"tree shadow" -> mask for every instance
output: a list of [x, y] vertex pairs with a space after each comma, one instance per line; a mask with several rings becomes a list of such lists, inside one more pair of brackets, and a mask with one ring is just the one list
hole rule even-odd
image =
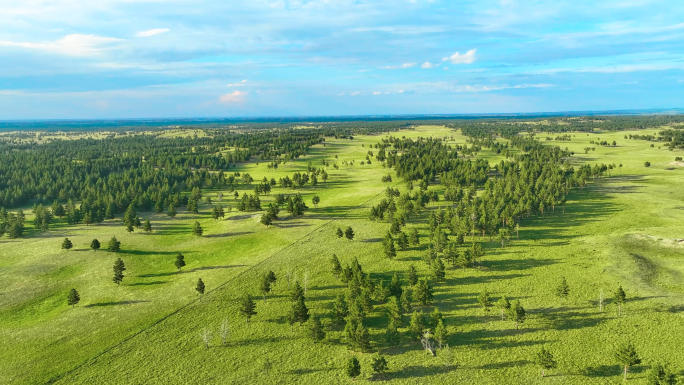
[[146, 303], [151, 302], [148, 300], [134, 300], [130, 301], [121, 301], [107, 302], [95, 303], [83, 306], [86, 307], [96, 307], [111, 306], [124, 305], [142, 303]]
[[244, 231], [240, 232], [236, 232], [220, 234], [213, 234], [203, 236], [206, 238], [223, 238], [227, 237], [245, 235], [249, 234], [253, 234], [255, 232], [249, 231]]
[[130, 286], [146, 286], [153, 285], [164, 284], [168, 282], [169, 281], [152, 281], [150, 282], [140, 282], [127, 285]]

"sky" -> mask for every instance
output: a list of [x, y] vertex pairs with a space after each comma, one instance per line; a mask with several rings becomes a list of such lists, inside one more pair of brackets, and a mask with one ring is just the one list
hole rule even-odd
[[604, 0], [600, 1], [482, 0], [322, 0], [0, 0], [0, 120], [31, 119], [63, 119], [378, 115], [399, 114], [458, 114], [612, 110], [684, 107], [684, 3], [670, 0]]

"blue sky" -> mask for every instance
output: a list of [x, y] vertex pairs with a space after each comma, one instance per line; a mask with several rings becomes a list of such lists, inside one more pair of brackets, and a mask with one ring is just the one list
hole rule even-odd
[[32, 119], [337, 115], [534, 112], [684, 107], [684, 2], [639, 0], [569, 1], [348, 0], [300, 1], [279, 0], [5, 0], [0, 2], [0, 119]]

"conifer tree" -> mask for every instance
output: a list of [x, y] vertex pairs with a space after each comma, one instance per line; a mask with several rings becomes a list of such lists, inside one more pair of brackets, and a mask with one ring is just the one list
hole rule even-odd
[[385, 253], [386, 257], [391, 260], [395, 257], [396, 257], [396, 249], [393, 241], [391, 241], [387, 243], [385, 247]]
[[336, 234], [338, 238], [342, 238], [344, 235], [344, 233], [341, 228], [338, 227], [336, 231]]
[[143, 231], [147, 232], [151, 232], [152, 230], [151, 224], [149, 220], [150, 219], [146, 219], [144, 224], [143, 227]]
[[340, 275], [342, 271], [342, 267], [338, 258], [336, 254], [333, 254], [331, 258], [332, 270], [333, 274], [336, 278], [340, 278]]
[[304, 296], [304, 291], [298, 281], [295, 281], [291, 291], [290, 298], [292, 302], [297, 302], [299, 298]]
[[638, 355], [634, 346], [632, 343], [627, 343], [619, 348], [615, 353], [615, 357], [618, 362], [619, 363], [624, 366], [624, 379], [627, 380], [627, 374], [629, 367], [640, 364], [641, 360]]
[[416, 228], [415, 227], [411, 227], [408, 231], [408, 240], [411, 246], [416, 246], [420, 244], [419, 234]]
[[560, 298], [561, 302], [561, 307], [563, 303], [563, 299], [567, 298], [567, 297], [569, 293], [570, 289], [565, 277], [562, 277], [561, 281], [560, 281], [558, 286], [556, 287], [555, 294]]
[[175, 266], [180, 272], [182, 270], [182, 266], [183, 268], [186, 264], [184, 259], [184, 255], [180, 253], [179, 253], [176, 255]]
[[518, 329], [520, 324], [524, 322], [526, 318], [526, 313], [524, 308], [520, 304], [519, 300], [515, 300], [512, 304], [509, 310], [509, 319], [510, 319], [516, 322], [516, 329]]
[[345, 237], [350, 241], [354, 239], [355, 234], [352, 228], [351, 227], [347, 227], [344, 232]]
[[389, 295], [395, 297], [400, 298], [402, 294], [402, 286], [398, 276], [396, 273], [394, 273], [389, 285], [388, 290], [389, 291]]
[[544, 378], [546, 370], [555, 368], [557, 364], [551, 352], [542, 347], [542, 349], [536, 354], [534, 358], [534, 362], [542, 369], [541, 373], [541, 377]]
[[266, 302], [266, 296], [271, 290], [271, 281], [268, 275], [269, 274], [264, 274], [261, 279], [260, 285], [259, 286], [259, 290], [261, 293], [263, 297], [264, 302]]
[[205, 290], [205, 285], [201, 278], [199, 278], [195, 289], [199, 294], [200, 296], [200, 302]]
[[64, 250], [70, 250], [73, 246], [72, 242], [67, 238], [65, 238], [62, 243], [61, 248]]
[[371, 366], [375, 375], [377, 375], [381, 376], [388, 370], [388, 366], [387, 361], [384, 356], [383, 356], [379, 353], [374, 357], [373, 357]]
[[272, 223], [272, 220], [270, 215], [266, 214], [262, 214], [260, 219], [260, 223], [268, 228]]
[[334, 317], [335, 321], [339, 324], [343, 323], [348, 314], [348, 309], [347, 302], [342, 294], [339, 294], [336, 298], [336, 303], [335, 301], [333, 312], [334, 310]]
[[657, 363], [651, 367], [647, 377], [647, 381], [649, 385], [677, 385], [677, 376], [668, 369], [670, 368]]
[[73, 307], [80, 302], [80, 296], [77, 290], [72, 288], [69, 293], [68, 296], [67, 301], [68, 299], [68, 305]]
[[256, 310], [256, 304], [250, 295], [246, 294], [242, 301], [241, 305], [239, 310], [242, 315], [246, 317], [247, 323], [248, 323], [251, 317], [257, 314]]
[[437, 324], [434, 335], [435, 340], [439, 343], [440, 349], [446, 344], [448, 337], [448, 332], [446, 327], [442, 319], [440, 319]]
[[370, 350], [371, 346], [370, 335], [368, 329], [364, 327], [362, 323], [359, 323], [356, 332], [356, 349], [361, 352], [366, 352]]
[[621, 285], [620, 285], [614, 295], [614, 300], [615, 302], [618, 306], [618, 316], [621, 316], [621, 311], [622, 307], [626, 300], [626, 294]]
[[416, 268], [412, 263], [409, 267], [408, 272], [408, 281], [410, 286], [414, 286], [417, 284], [418, 280], [417, 272]]
[[305, 299], [303, 295], [298, 298], [294, 305], [295, 311], [300, 327], [302, 323], [307, 322], [310, 317], [309, 310], [305, 303]]
[[508, 312], [511, 307], [511, 305], [507, 298], [505, 296], [501, 296], [503, 297], [497, 302], [497, 306], [500, 308], [502, 321], [504, 320], [504, 316], [506, 312]]
[[314, 343], [318, 342], [324, 339], [326, 334], [324, 330], [319, 316], [314, 313], [311, 317], [311, 322], [309, 322], [309, 333]]
[[398, 331], [396, 321], [391, 317], [385, 333], [385, 339], [388, 344], [393, 347], [399, 346], [400, 339], [400, 335]]
[[424, 319], [422, 311], [419, 313], [415, 310], [411, 316], [408, 329], [408, 333], [411, 339], [420, 339], [422, 335], [425, 328]]
[[431, 267], [433, 276], [434, 277], [436, 281], [444, 281], [445, 279], [445, 267], [441, 259], [442, 258], [437, 257], [433, 262]]
[[410, 289], [408, 288], [403, 288], [400, 300], [401, 305], [404, 312], [408, 312], [412, 309], [411, 304], [411, 296]]
[[415, 300], [420, 304], [425, 306], [431, 304], [433, 300], [433, 294], [431, 285], [427, 279], [421, 279], [415, 287], [413, 295]]
[[100, 242], [96, 239], [93, 239], [91, 242], [90, 247], [93, 250], [99, 250], [101, 246]]
[[116, 252], [120, 251], [121, 242], [120, 242], [115, 238], [117, 237], [112, 237], [108, 243], [108, 250], [112, 252]]
[[194, 226], [193, 224], [192, 234], [198, 237], [201, 237], [203, 234], [203, 229], [198, 221], [195, 221]]
[[361, 373], [361, 367], [359, 362], [357, 358], [355, 357], [350, 357], [347, 363], [346, 369], [346, 373], [348, 377], [354, 379], [360, 375]]
[[123, 278], [124, 278], [123, 271], [125, 271], [126, 270], [125, 265], [122, 259], [118, 258], [113, 266], [113, 273], [114, 271], [113, 281], [114, 283], [119, 284], [121, 283]]
[[483, 309], [484, 316], [485, 315], [489, 312], [489, 308], [493, 306], [491, 299], [490, 299], [488, 291], [485, 289], [479, 294], [478, 299], [477, 297], [478, 302]]

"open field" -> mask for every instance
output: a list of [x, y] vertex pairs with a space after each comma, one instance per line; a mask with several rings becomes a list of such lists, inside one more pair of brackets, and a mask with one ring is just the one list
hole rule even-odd
[[[350, 353], [360, 358], [364, 379], [370, 379], [370, 354], [351, 353], [342, 341], [342, 326], [334, 325], [327, 314], [345, 286], [330, 273], [330, 257], [335, 252], [344, 265], [357, 257], [365, 271], [388, 282], [395, 271], [404, 281], [409, 265], [414, 264], [422, 277], [430, 274], [421, 258], [427, 247], [427, 212], [447, 207], [443, 200], [406, 225], [420, 229], [422, 245], [401, 252], [391, 261], [384, 256], [381, 242], [390, 224], [368, 220], [369, 208], [381, 199], [388, 184], [379, 179], [391, 172], [396, 188], [406, 189], [397, 176], [378, 162], [361, 166], [369, 147], [384, 137], [380, 135], [329, 140], [312, 148], [306, 156], [273, 170], [253, 161], [230, 170], [250, 173], [258, 181], [305, 171], [309, 161], [318, 168], [323, 160], [340, 165], [339, 171], [328, 166], [329, 181], [298, 190], [311, 208], [302, 218], [292, 219], [284, 211], [271, 228], [262, 227], [254, 213], [237, 212], [232, 196], [225, 190], [224, 203], [234, 207], [224, 220], [214, 222], [205, 203], [197, 216], [181, 210], [174, 220], [163, 214], [140, 213], [152, 222], [153, 233], [127, 233], [119, 218], [100, 225], [56, 226], [46, 234], [31, 231], [25, 239], [0, 238], [0, 383], [159, 383], [350, 383], [343, 370]], [[630, 382], [645, 383], [646, 371], [653, 363], [670, 363], [676, 371], [684, 375], [684, 241], [684, 233], [684, 169], [672, 161], [683, 152], [650, 147], [650, 142], [624, 139], [625, 132], [574, 133], [571, 141], [544, 141], [576, 152], [571, 164], [622, 164], [608, 177], [571, 191], [564, 214], [560, 208], [522, 222], [519, 241], [514, 238], [506, 248], [488, 238], [474, 237], [486, 250], [479, 268], [447, 269], [446, 282], [435, 284], [434, 306], [413, 307], [430, 313], [436, 305], [443, 312], [458, 365], [445, 370], [440, 357], [429, 357], [418, 343], [403, 337], [399, 348], [389, 348], [382, 337], [387, 321], [381, 304], [367, 318], [374, 350], [382, 350], [390, 364], [385, 378], [395, 383], [556, 383], [569, 384], [622, 383], [621, 369], [613, 357], [617, 345], [633, 341], [644, 363], [631, 369]], [[288, 271], [300, 281], [307, 275], [307, 305], [322, 318], [328, 334], [324, 342], [313, 344], [302, 326], [291, 332], [285, 316], [290, 306], [286, 278]], [[518, 331], [512, 321], [502, 321], [496, 309], [484, 316], [476, 298], [486, 288], [496, 301], [501, 295], [520, 300], [529, 317]], [[121, 286], [111, 283], [111, 268], [117, 254], [87, 249], [93, 237], [104, 243], [114, 235], [123, 243], [119, 255], [126, 263], [126, 276]], [[465, 144], [466, 137], [443, 126], [426, 126], [391, 134], [400, 137], [448, 137], [451, 144]], [[543, 346], [553, 351], [559, 366], [542, 380], [532, 357]], [[620, 318], [611, 302], [601, 314], [596, 304], [601, 290], [609, 299], [620, 284], [629, 296]], [[248, 324], [237, 314], [238, 303], [246, 291], [257, 297], [257, 314]], [[258, 297], [259, 276], [272, 269], [279, 279], [266, 303]], [[563, 275], [571, 286], [570, 296], [562, 306], [553, 291]], [[357, 235], [353, 242], [336, 238], [335, 229], [351, 226]], [[77, 287], [82, 302], [73, 309], [66, 305], [67, 291]], [[226, 318], [232, 329], [226, 345], [221, 347], [219, 327]], [[200, 276], [209, 291], [200, 301], [193, 287]], [[479, 155], [494, 165], [504, 158], [485, 148]], [[176, 252], [185, 254], [187, 266], [179, 273], [173, 265]], [[194, 237], [189, 230], [196, 219], [206, 230], [203, 238]], [[199, 334], [206, 329], [213, 331], [209, 350], [205, 348]], [[76, 246], [68, 252], [60, 250], [61, 240], [68, 236]], [[591, 140], [617, 141], [615, 148], [591, 144]], [[276, 187], [261, 203], [264, 208], [281, 189]], [[263, 369], [266, 358], [274, 365], [268, 376]], [[313, 210], [312, 195], [320, 195], [320, 207]], [[219, 190], [207, 190], [202, 193], [215, 197]], [[660, 130], [639, 130], [639, 134], [655, 133]], [[343, 166], [342, 161], [353, 161], [354, 166]], [[584, 147], [596, 147], [585, 155]]]

